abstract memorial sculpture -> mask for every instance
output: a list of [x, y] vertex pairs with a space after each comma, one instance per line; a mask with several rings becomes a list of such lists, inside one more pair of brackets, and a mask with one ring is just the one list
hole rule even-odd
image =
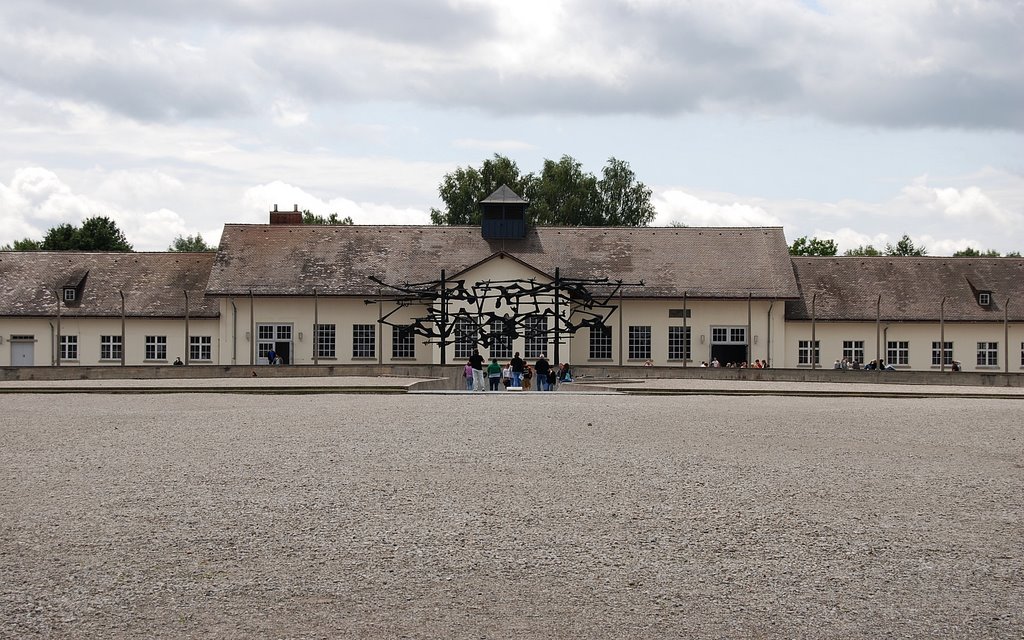
[[[559, 361], [559, 347], [566, 336], [572, 337], [579, 329], [604, 327], [618, 308], [612, 301], [627, 286], [643, 286], [643, 281], [632, 283], [607, 279], [562, 278], [557, 268], [552, 282], [541, 282], [534, 279], [484, 280], [468, 285], [465, 280], [448, 280], [443, 269], [439, 280], [420, 283], [388, 284], [374, 277], [369, 278], [383, 289], [378, 299], [366, 300], [366, 304], [391, 303], [396, 307], [378, 319], [380, 323], [425, 338], [425, 343], [441, 345], [441, 364], [446, 364], [446, 346], [457, 342], [490, 349], [499, 344], [508, 344], [519, 337], [554, 344], [554, 361]], [[424, 313], [409, 320], [397, 321], [391, 319], [399, 310], [414, 306], [424, 306]]]

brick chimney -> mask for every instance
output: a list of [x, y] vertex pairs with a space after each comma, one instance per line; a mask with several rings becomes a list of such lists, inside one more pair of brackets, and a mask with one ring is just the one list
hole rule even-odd
[[290, 212], [278, 212], [278, 204], [274, 204], [274, 208], [270, 213], [270, 225], [301, 225], [303, 222], [303, 214], [299, 211], [297, 203], [294, 206], [294, 210]]

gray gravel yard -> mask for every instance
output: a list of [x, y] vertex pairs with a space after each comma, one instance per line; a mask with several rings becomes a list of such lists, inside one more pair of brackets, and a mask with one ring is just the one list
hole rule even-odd
[[1024, 407], [1019, 400], [748, 397], [638, 397], [556, 394], [247, 396], [235, 395], [5, 395], [0, 400], [0, 637], [139, 638], [448, 638], [788, 637], [793, 638], [1023, 638], [1024, 622]]

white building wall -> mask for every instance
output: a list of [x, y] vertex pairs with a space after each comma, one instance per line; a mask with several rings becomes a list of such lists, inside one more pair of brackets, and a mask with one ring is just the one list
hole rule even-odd
[[[876, 345], [880, 345], [881, 358], [888, 363], [890, 359], [887, 350], [889, 342], [908, 342], [909, 361], [907, 365], [894, 364], [897, 369], [916, 370], [940, 370], [940, 366], [932, 363], [932, 343], [940, 341], [940, 323], [905, 323], [881, 322], [876, 330], [876, 322], [817, 322], [814, 331], [820, 346], [820, 365], [831, 369], [836, 359], [843, 359], [844, 341], [864, 341], [865, 362], [876, 358]], [[953, 343], [953, 359], [960, 362], [964, 371], [1024, 371], [1021, 361], [1024, 338], [1024, 325], [1010, 323], [1007, 327], [1000, 323], [959, 323], [945, 322], [944, 341]], [[786, 367], [811, 368], [798, 363], [798, 341], [811, 339], [811, 323], [807, 321], [789, 321], [786, 330]], [[997, 343], [997, 365], [978, 365], [978, 342]], [[1004, 333], [1007, 328], [1010, 335], [1007, 343]]]
[[[177, 356], [186, 360], [185, 319], [171, 319], [128, 317], [125, 322], [124, 351], [126, 365], [159, 364], [171, 364]], [[93, 318], [61, 317], [58, 333], [63, 336], [75, 336], [77, 345], [77, 358], [61, 360], [60, 366], [89, 365], [120, 366], [121, 358], [101, 359], [101, 336], [121, 336], [122, 328], [120, 317]], [[58, 324], [56, 317], [48, 318], [5, 318], [0, 325], [0, 336], [4, 337], [0, 349], [0, 366], [11, 366], [12, 348], [11, 336], [33, 336], [33, 366], [56, 365]], [[198, 364], [212, 364], [219, 361], [219, 327], [216, 319], [189, 319], [189, 336], [207, 336], [211, 338], [211, 359], [194, 362]], [[166, 338], [166, 357], [161, 359], [146, 359], [146, 336], [160, 336]]]

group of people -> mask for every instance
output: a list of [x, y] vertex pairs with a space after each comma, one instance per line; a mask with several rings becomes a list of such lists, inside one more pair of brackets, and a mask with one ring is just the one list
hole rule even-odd
[[[769, 368], [769, 364], [767, 360], [755, 359], [754, 364], [749, 364], [745, 361], [739, 362], [740, 363], [728, 362], [723, 368], [746, 368], [765, 369]], [[719, 368], [723, 366], [715, 356], [710, 362], [702, 361], [700, 366], [703, 368]]]
[[859, 361], [845, 357], [841, 359], [836, 359], [833, 365], [833, 369], [838, 370], [886, 370], [891, 371], [896, 369], [892, 364], [886, 364], [883, 359], [873, 360], [863, 365]]
[[522, 359], [519, 352], [503, 367], [496, 358], [491, 358], [490, 363], [485, 365], [485, 358], [475, 349], [473, 354], [468, 360], [464, 368], [464, 376], [467, 391], [485, 391], [485, 380], [490, 391], [498, 391], [503, 387], [529, 390], [535, 380], [537, 391], [553, 391], [559, 382], [572, 382], [572, 377], [569, 363], [564, 363], [554, 366], [547, 360], [546, 354], [542, 354], [532, 366]]

